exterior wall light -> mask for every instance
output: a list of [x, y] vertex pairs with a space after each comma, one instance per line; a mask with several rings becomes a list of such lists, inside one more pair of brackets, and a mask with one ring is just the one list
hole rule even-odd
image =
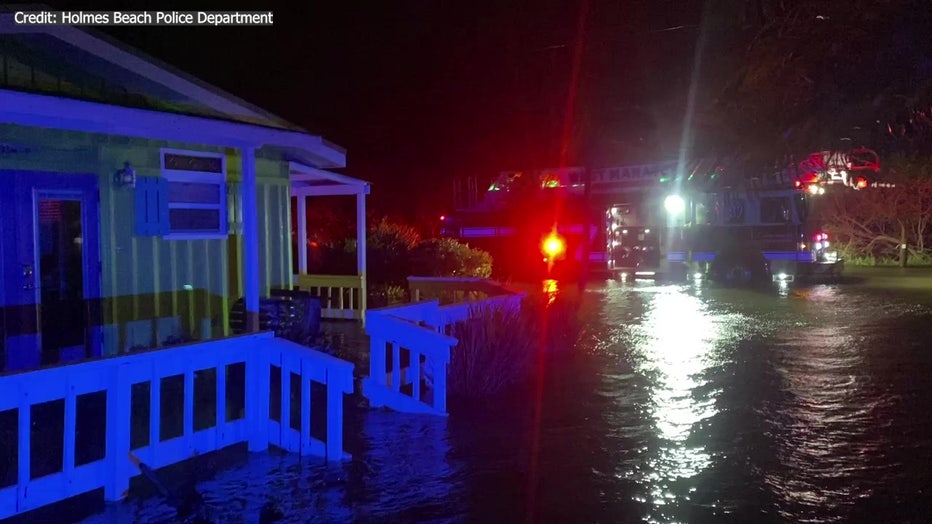
[[125, 162], [123, 168], [117, 171], [114, 175], [114, 185], [118, 188], [126, 188], [131, 189], [135, 187], [136, 179], [136, 173], [129, 162]]

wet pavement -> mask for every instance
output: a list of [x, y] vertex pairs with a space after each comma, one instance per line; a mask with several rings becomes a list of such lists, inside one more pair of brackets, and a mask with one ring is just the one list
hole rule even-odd
[[[584, 294], [582, 310], [587, 322], [586, 336], [570, 357], [542, 370], [544, 387], [477, 405], [458, 405], [449, 419], [359, 409], [351, 400], [346, 433], [353, 460], [336, 466], [276, 453], [249, 455], [198, 486], [220, 522], [255, 523], [261, 506], [272, 501], [293, 522], [926, 522], [932, 514], [932, 341], [926, 333], [932, 325], [932, 273], [915, 273], [912, 285], [890, 286], [862, 282], [761, 291], [719, 289], [705, 284], [659, 285], [650, 282], [608, 283], [591, 286]], [[155, 497], [115, 505], [84, 522], [173, 522], [172, 510]], [[351, 330], [334, 340], [346, 349], [360, 342]]]

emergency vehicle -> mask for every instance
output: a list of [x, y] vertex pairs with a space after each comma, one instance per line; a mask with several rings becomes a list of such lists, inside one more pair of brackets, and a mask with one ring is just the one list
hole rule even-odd
[[820, 152], [768, 176], [736, 177], [707, 161], [692, 162], [685, 168], [675, 161], [593, 169], [579, 167], [502, 172], [479, 200], [442, 218], [441, 233], [492, 253], [499, 278], [571, 278], [593, 272], [607, 273], [620, 278], [708, 278], [731, 285], [746, 285], [756, 281], [789, 282], [806, 277], [834, 277], [840, 275], [844, 266], [829, 237], [813, 220], [813, 211], [826, 191], [863, 189], [875, 184], [869, 180], [879, 170], [876, 154], [863, 148], [845, 152]]

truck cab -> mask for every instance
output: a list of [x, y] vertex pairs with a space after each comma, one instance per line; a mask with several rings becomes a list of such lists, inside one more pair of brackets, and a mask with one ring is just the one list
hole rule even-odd
[[755, 281], [789, 282], [801, 279], [840, 276], [844, 266], [826, 233], [818, 228], [811, 218], [811, 208], [819, 194], [793, 189], [764, 189], [760, 190], [720, 191], [713, 193], [698, 193], [683, 196], [684, 204], [682, 213], [668, 213], [669, 248], [664, 259], [668, 265], [681, 267], [687, 274], [715, 280], [731, 285], [745, 285]]

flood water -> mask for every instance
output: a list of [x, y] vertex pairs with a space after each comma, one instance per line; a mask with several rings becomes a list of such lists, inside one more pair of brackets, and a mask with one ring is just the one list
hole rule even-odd
[[[277, 454], [256, 454], [198, 485], [222, 522], [255, 523], [261, 505], [272, 500], [285, 514], [284, 522], [920, 522], [932, 519], [932, 343], [926, 334], [932, 325], [932, 292], [887, 291], [854, 285], [814, 286], [775, 292], [718, 289], [702, 285], [656, 285], [652, 283], [606, 283], [586, 290], [583, 307], [590, 326], [570, 360], [544, 370], [543, 390], [514, 395], [482, 406], [460, 407], [448, 419], [355, 409], [348, 414], [347, 446], [354, 460], [334, 466]], [[172, 522], [172, 511], [156, 498], [117, 505], [84, 522]]]

